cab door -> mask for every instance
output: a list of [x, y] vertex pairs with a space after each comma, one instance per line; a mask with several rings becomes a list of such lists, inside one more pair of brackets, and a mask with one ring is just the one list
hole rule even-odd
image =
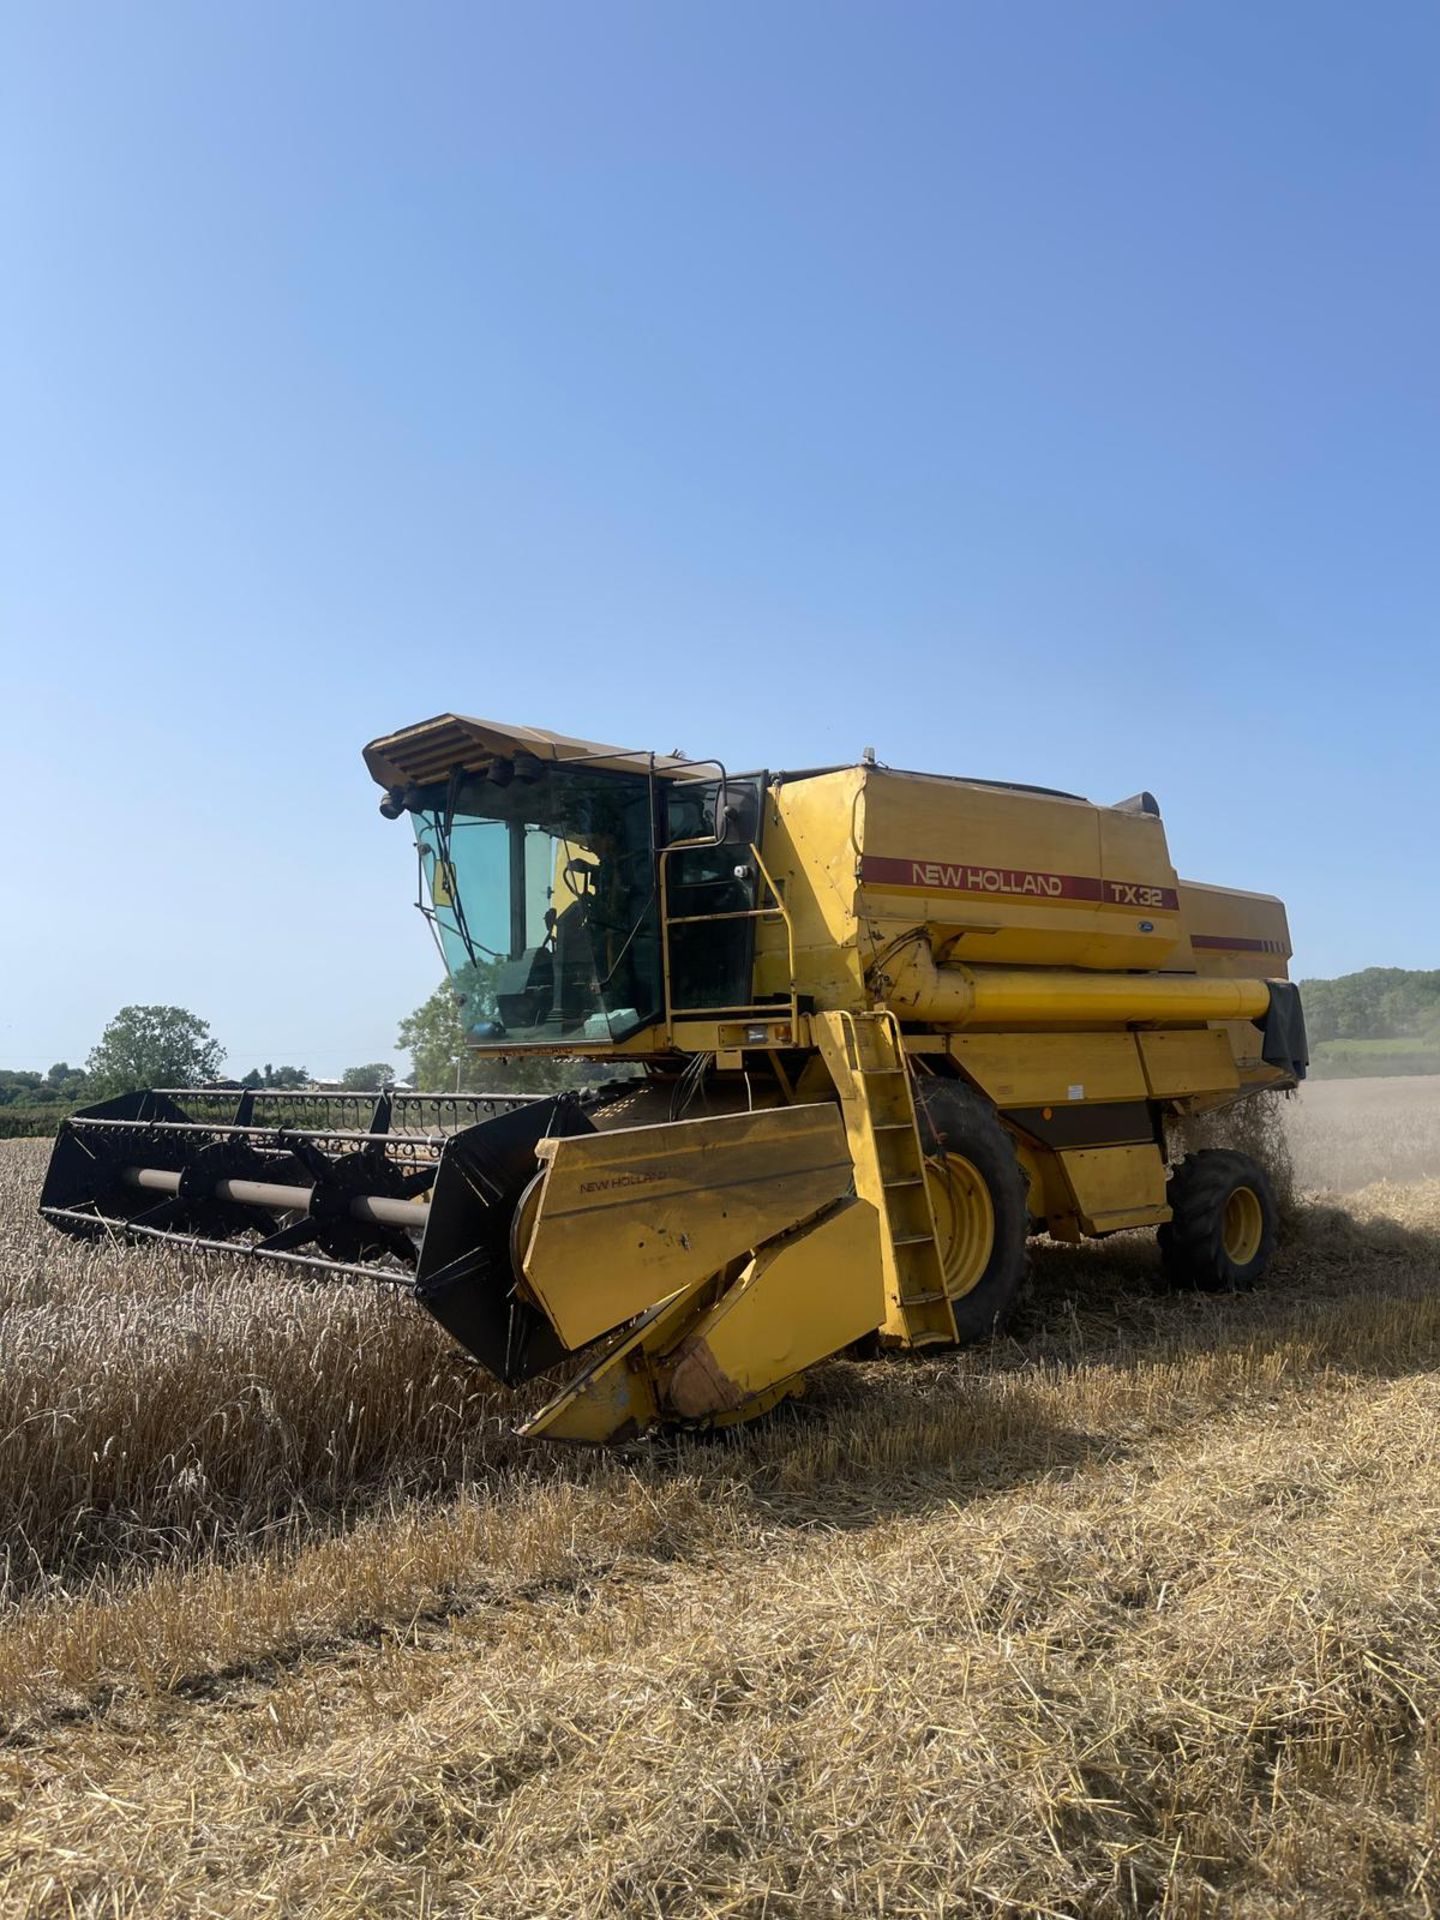
[[671, 1015], [750, 1012], [754, 1004], [753, 976], [756, 926], [761, 909], [761, 877], [755, 851], [767, 776], [759, 775], [669, 783], [666, 798], [666, 845], [662, 851], [662, 893]]

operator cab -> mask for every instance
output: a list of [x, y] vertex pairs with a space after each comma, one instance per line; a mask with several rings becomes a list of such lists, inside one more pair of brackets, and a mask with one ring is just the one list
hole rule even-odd
[[486, 773], [463, 772], [411, 799], [427, 909], [463, 1010], [468, 1041], [481, 1046], [611, 1043], [654, 1019], [663, 1005], [652, 820], [652, 783], [642, 774], [546, 763], [530, 756], [528, 765], [498, 759]]
[[757, 854], [767, 776], [727, 776], [717, 764], [642, 754], [446, 715], [371, 745], [366, 762], [386, 790], [381, 812], [413, 820], [420, 867], [420, 906], [431, 923], [462, 1009], [467, 1044], [494, 1050], [540, 1046], [580, 1053], [615, 1045], [666, 1017], [748, 1009], [752, 997], [756, 918], [762, 917], [762, 872]]

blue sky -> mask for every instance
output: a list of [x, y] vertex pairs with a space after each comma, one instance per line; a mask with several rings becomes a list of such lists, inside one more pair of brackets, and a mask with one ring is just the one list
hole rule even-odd
[[896, 764], [1058, 784], [1105, 799], [1153, 788], [1182, 873], [1284, 894], [1303, 972], [1440, 963], [1440, 777], [1440, 13], [1433, 5], [1035, 0], [681, 4], [11, 4], [0, 23], [0, 638], [9, 822], [0, 837], [0, 1065], [80, 1059], [121, 1003], [174, 1000], [209, 1018], [236, 1066], [297, 1057], [318, 1072], [393, 1053], [394, 1022], [435, 983], [404, 827], [381, 821], [358, 751], [369, 737], [448, 708], [755, 766], [879, 755]]

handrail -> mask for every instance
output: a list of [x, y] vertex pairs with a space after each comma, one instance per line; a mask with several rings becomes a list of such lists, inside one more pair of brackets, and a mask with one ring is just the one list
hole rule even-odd
[[719, 923], [779, 917], [785, 929], [789, 983], [789, 1018], [794, 1032], [799, 1013], [795, 976], [795, 949], [793, 921], [781, 890], [771, 876], [757, 845], [751, 841], [747, 848], [774, 903], [769, 906], [722, 913], [669, 917], [667, 861], [661, 860], [661, 907], [666, 1025], [676, 1018], [756, 1017], [774, 1019], [778, 1011], [774, 1003], [753, 1002], [735, 1007], [675, 1007], [672, 995], [668, 930], [673, 926]]
[[793, 921], [782, 892], [770, 874], [757, 845], [752, 843], [751, 849], [762, 877], [770, 891], [786, 931], [787, 949], [787, 962], [791, 1008], [792, 1032], [798, 1019], [799, 1010], [796, 983], [795, 946]]

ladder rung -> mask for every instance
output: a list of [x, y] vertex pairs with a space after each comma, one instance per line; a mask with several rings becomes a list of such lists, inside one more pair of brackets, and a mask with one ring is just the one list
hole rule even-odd
[[909, 1119], [902, 1121], [872, 1121], [873, 1131], [912, 1130], [912, 1123]]
[[914, 1176], [881, 1181], [881, 1185], [887, 1192], [900, 1188], [911, 1188], [924, 1185], [924, 1175]]
[[906, 1068], [895, 1066], [880, 1066], [876, 1067], [862, 1067], [860, 1071], [863, 1077], [903, 1076], [908, 1072]]
[[899, 1235], [892, 1235], [892, 1244], [898, 1247], [921, 1244], [934, 1244], [934, 1235], [928, 1232]]
[[947, 1295], [942, 1290], [918, 1295], [902, 1296], [902, 1304], [908, 1307], [914, 1307], [934, 1304], [946, 1299]]

